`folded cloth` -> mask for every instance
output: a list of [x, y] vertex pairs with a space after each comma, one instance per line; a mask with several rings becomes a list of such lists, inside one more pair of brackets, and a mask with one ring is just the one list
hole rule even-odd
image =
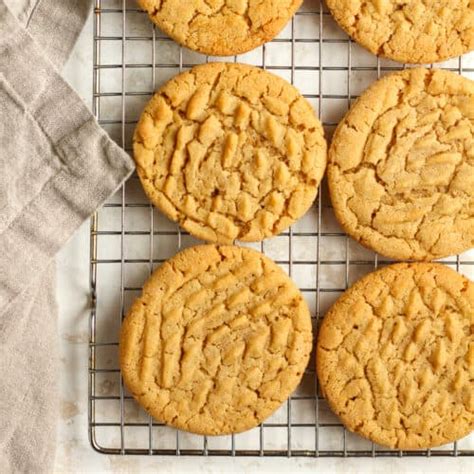
[[0, 0], [0, 316], [0, 452], [1, 472], [51, 472], [54, 459], [57, 407], [56, 305], [54, 295], [54, 256], [79, 226], [121, 183], [133, 170], [132, 159], [108, 138], [80, 99], [61, 77], [56, 68], [64, 64], [90, 10], [91, 0]]
[[92, 0], [3, 0], [22, 25], [40, 46], [47, 57], [56, 67], [61, 68], [67, 59], [90, 12]]
[[23, 473], [52, 472], [52, 464], [54, 459], [56, 435], [56, 421], [58, 409], [58, 400], [56, 387], [57, 379], [57, 342], [55, 288], [55, 266], [51, 264], [44, 271], [38, 272], [37, 280], [27, 288], [16, 302], [10, 305], [0, 318], [0, 369], [3, 375], [0, 381], [0, 465], [2, 473]]

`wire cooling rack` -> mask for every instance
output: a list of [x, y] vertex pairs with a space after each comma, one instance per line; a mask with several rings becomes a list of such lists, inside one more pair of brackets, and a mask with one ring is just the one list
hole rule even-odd
[[[89, 432], [91, 444], [98, 452], [109, 454], [256, 456], [308, 456], [319, 457], [372, 456], [474, 456], [474, 436], [433, 450], [405, 452], [383, 448], [346, 431], [319, 394], [314, 368], [314, 354], [300, 386], [288, 401], [271, 417], [260, 426], [243, 434], [218, 437], [204, 437], [178, 431], [156, 422], [137, 405], [122, 383], [118, 366], [118, 337], [121, 321], [131, 302], [140, 292], [142, 284], [154, 268], [182, 248], [198, 242], [166, 219], [149, 204], [135, 175], [91, 218], [90, 249], [90, 281], [92, 300], [90, 323], [89, 402]], [[94, 15], [94, 58], [93, 109], [98, 121], [125, 150], [130, 151], [131, 135], [141, 110], [156, 88], [172, 76], [199, 63], [216, 60], [239, 61], [265, 68], [292, 82], [314, 106], [329, 138], [353, 100], [372, 82], [388, 72], [403, 68], [400, 64], [378, 59], [358, 47], [334, 23], [323, 3], [318, 0], [307, 1], [276, 40], [245, 55], [225, 59], [206, 57], [181, 48], [155, 28], [134, 2], [123, 0], [96, 0]], [[317, 201], [309, 213], [288, 231], [275, 238], [254, 246], [275, 260], [297, 283], [311, 308], [315, 329], [329, 306], [353, 281], [388, 261], [364, 249], [345, 235], [336, 222], [323, 183]], [[437, 65], [471, 77], [474, 77], [474, 58], [472, 54]], [[446, 264], [469, 276], [474, 277], [474, 256], [472, 252], [445, 260]]]

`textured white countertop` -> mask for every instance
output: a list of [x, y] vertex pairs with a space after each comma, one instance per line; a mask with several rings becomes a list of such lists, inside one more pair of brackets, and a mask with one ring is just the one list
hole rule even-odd
[[[58, 288], [61, 371], [59, 376], [61, 400], [58, 433], [58, 445], [55, 472], [111, 472], [115, 473], [162, 472], [314, 472], [360, 472], [369, 473], [382, 471], [386, 473], [413, 472], [447, 472], [470, 473], [474, 471], [474, 460], [464, 458], [356, 459], [351, 458], [341, 459], [232, 458], [160, 457], [131, 457], [109, 456], [97, 453], [90, 447], [87, 435], [87, 396], [89, 285], [89, 223], [86, 222], [58, 256]], [[90, 106], [92, 91], [92, 23], [91, 17], [65, 69], [66, 78]]]

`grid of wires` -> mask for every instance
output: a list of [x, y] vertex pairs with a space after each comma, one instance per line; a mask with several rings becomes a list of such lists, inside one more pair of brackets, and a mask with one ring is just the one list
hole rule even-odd
[[[142, 283], [155, 267], [182, 248], [195, 242], [189, 235], [164, 219], [141, 193], [138, 178], [134, 175], [91, 219], [90, 281], [92, 300], [90, 321], [89, 402], [89, 432], [91, 444], [97, 451], [108, 454], [252, 456], [311, 456], [315, 457], [378, 456], [474, 456], [472, 438], [431, 450], [405, 452], [383, 448], [347, 432], [337, 418], [331, 414], [319, 391], [313, 363], [308, 369], [299, 388], [279, 411], [257, 428], [247, 433], [214, 438], [183, 433], [158, 423], [141, 410], [123, 385], [118, 366], [118, 330], [129, 303], [140, 291]], [[154, 27], [134, 3], [124, 0], [95, 0], [94, 17], [93, 110], [99, 122], [125, 150], [130, 151], [130, 137], [141, 109], [159, 85], [173, 75], [198, 63], [217, 59], [191, 53], [175, 44]], [[304, 95], [314, 106], [329, 136], [352, 102], [368, 84], [385, 74], [405, 66], [373, 57], [354, 44], [334, 24], [322, 1], [308, 0], [279, 37], [249, 54], [225, 60], [248, 62], [281, 75], [301, 89]], [[317, 201], [306, 218], [276, 238], [259, 244], [256, 248], [273, 258], [296, 282], [310, 305], [315, 328], [329, 305], [357, 278], [388, 262], [375, 254], [360, 248], [345, 235], [334, 220], [327, 194], [322, 186]], [[446, 260], [446, 264], [464, 273], [474, 269], [474, 259], [457, 256]], [[441, 65], [462, 74], [473, 75], [474, 68], [465, 66], [461, 57]]]

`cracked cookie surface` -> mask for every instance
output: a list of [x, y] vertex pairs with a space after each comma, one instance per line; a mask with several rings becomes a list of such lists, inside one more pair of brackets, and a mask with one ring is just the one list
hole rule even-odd
[[310, 104], [296, 89], [283, 79], [254, 67], [237, 64], [213, 63], [198, 66], [172, 79], [159, 90], [145, 108], [135, 131], [133, 147], [138, 173], [145, 191], [151, 201], [167, 215], [196, 237], [212, 242], [231, 243], [235, 240], [256, 241], [278, 234], [298, 219], [309, 209], [315, 198], [326, 164], [326, 145], [322, 128]]
[[279, 33], [302, 4], [302, 0], [150, 0], [138, 0], [138, 4], [148, 13], [152, 21], [165, 33], [182, 45], [204, 54], [219, 56], [229, 56], [245, 53], [269, 41]]
[[325, 0], [335, 19], [346, 32], [356, 41], [373, 53], [404, 63], [425, 64], [440, 61], [463, 54], [474, 49], [474, 1], [469, 0]]
[[328, 181], [331, 198], [336, 216], [348, 234], [367, 247], [381, 254], [394, 259], [430, 260], [460, 253], [474, 247], [474, 82], [448, 71], [419, 69], [411, 69], [385, 77], [369, 88], [351, 108], [336, 130], [329, 153]]
[[122, 374], [126, 385], [141, 405], [156, 419], [180, 429], [200, 434], [217, 435], [243, 431], [256, 426], [273, 413], [298, 385], [305, 369], [312, 349], [312, 326], [309, 310], [300, 292], [287, 275], [272, 261], [257, 251], [231, 246], [202, 245], [184, 250], [157, 269], [144, 286], [142, 295], [135, 301], [123, 323], [120, 341], [120, 357]]
[[318, 378], [322, 392], [333, 410], [342, 420], [348, 429], [384, 446], [407, 450], [434, 447], [459, 439], [469, 434], [474, 428], [474, 284], [450, 268], [434, 263], [394, 264], [365, 276], [342, 295], [325, 316], [318, 337], [316, 358]]

